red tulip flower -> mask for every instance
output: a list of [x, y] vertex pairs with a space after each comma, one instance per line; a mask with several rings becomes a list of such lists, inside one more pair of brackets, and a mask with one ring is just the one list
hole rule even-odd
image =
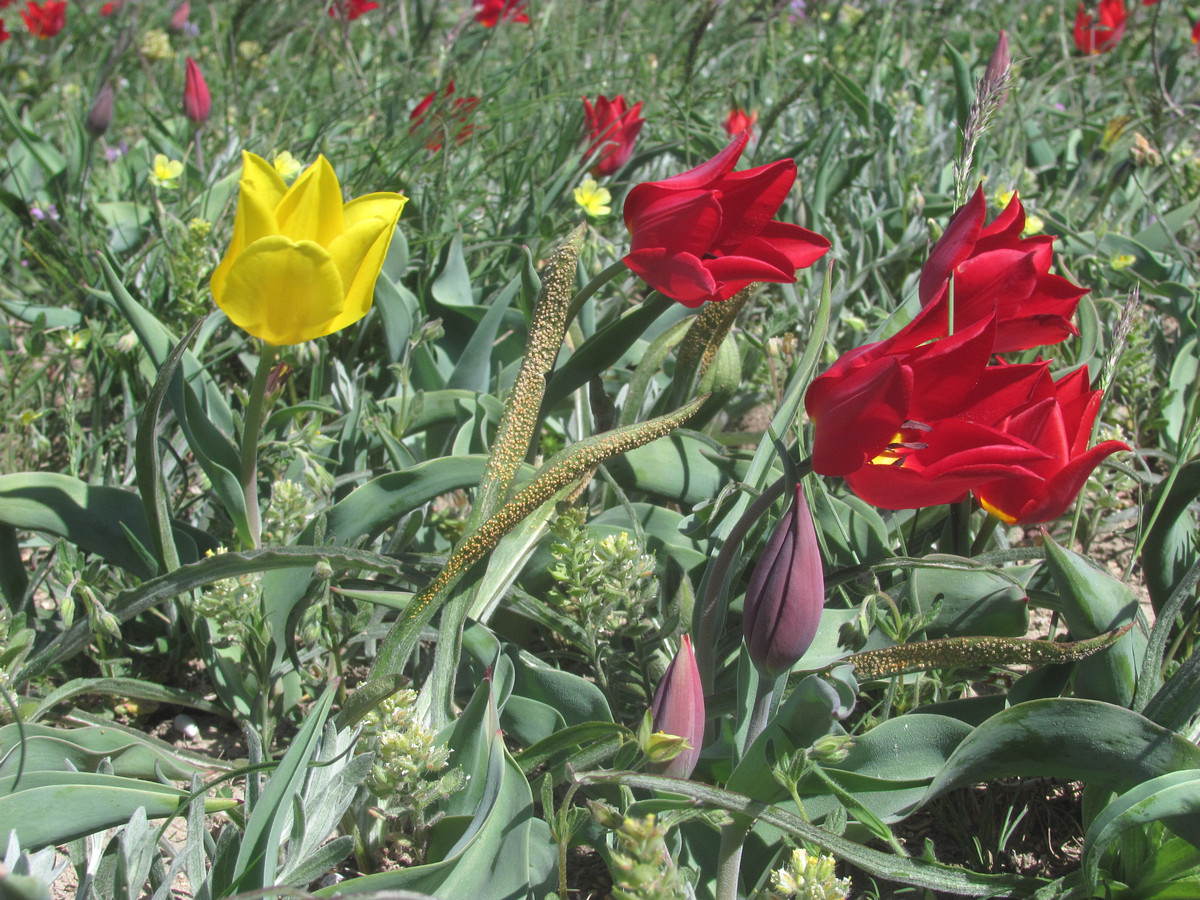
[[501, 21], [529, 24], [530, 20], [525, 10], [527, 5], [526, 0], [473, 0], [473, 7], [476, 21], [488, 28], [493, 28]]
[[1194, 44], [1200, 45], [1200, 21], [1198, 21], [1193, 27], [1191, 34], [1191, 39]]
[[723, 123], [724, 130], [732, 137], [741, 133], [741, 132], [753, 127], [757, 119], [757, 112], [747, 114], [744, 109], [736, 108], [730, 111]]
[[5, 29], [3, 19], [0, 19], [0, 42], [6, 41], [11, 38], [11, 34]]
[[686, 739], [688, 746], [667, 763], [654, 767], [662, 774], [686, 779], [692, 773], [700, 755], [705, 726], [705, 702], [698, 669], [689, 635], [684, 635], [679, 652], [672, 661], [657, 689], [651, 706], [652, 730]]
[[980, 187], [968, 202], [957, 211], [932, 251], [920, 277], [919, 294], [923, 309], [910, 326], [913, 341], [935, 339], [997, 314], [998, 326], [993, 353], [1006, 353], [1060, 342], [1079, 333], [1070, 320], [1086, 290], [1051, 272], [1053, 236], [1020, 237], [1025, 225], [1024, 209], [1016, 195], [994, 221], [985, 226], [986, 202]]
[[743, 630], [751, 661], [770, 676], [774, 677], [790, 669], [800, 659], [811, 644], [819, 625], [824, 603], [823, 566], [813, 520], [801, 486], [797, 484], [793, 503], [777, 525], [755, 565], [746, 591], [743, 614]]
[[1120, 41], [1126, 26], [1127, 14], [1123, 0], [1099, 0], [1098, 11], [1098, 18], [1086, 12], [1083, 2], [1079, 3], [1073, 31], [1074, 42], [1081, 53], [1088, 55], [1096, 54], [1110, 50]]
[[174, 33], [181, 33], [185, 30], [189, 23], [190, 15], [190, 3], [185, 0], [174, 9], [168, 24], [168, 30]]
[[121, 0], [111, 0], [111, 2], [104, 3], [100, 11], [100, 15], [103, 17], [109, 17], [119, 10], [122, 4]]
[[594, 105], [584, 97], [585, 124], [590, 141], [585, 156], [591, 158], [598, 153], [591, 170], [594, 177], [612, 174], [627, 162], [632, 153], [635, 142], [645, 121], [639, 116], [642, 106], [640, 102], [630, 108], [621, 94], [611, 100], [600, 94]]
[[368, 0], [334, 0], [328, 9], [328, 16], [336, 18], [341, 18], [347, 21], [352, 21], [367, 12], [379, 8], [379, 3]]
[[1026, 524], [1045, 522], [1058, 517], [1069, 507], [1096, 466], [1114, 452], [1131, 449], [1124, 442], [1113, 440], [1105, 441], [1089, 449], [1088, 444], [1103, 392], [1090, 389], [1088, 368], [1083, 366], [1055, 382], [1045, 367], [1041, 372], [1033, 396], [1000, 425], [1005, 432], [1043, 450], [1046, 457], [1025, 463], [1028, 473], [1013, 472], [1000, 479], [983, 484], [975, 492], [982, 505], [1006, 522]]
[[772, 221], [797, 177], [794, 160], [788, 159], [736, 173], [732, 172], [750, 136], [744, 131], [721, 152], [695, 169], [662, 181], [638, 184], [628, 193], [624, 206], [624, 220], [631, 234], [631, 249], [623, 260], [632, 271], [663, 294], [693, 308], [707, 301], [723, 301], [755, 281], [794, 283], [796, 270], [811, 265], [829, 250], [829, 240], [795, 224]]
[[[409, 133], [414, 134], [423, 130], [427, 132], [425, 145], [429, 151], [441, 150], [443, 134], [458, 125], [454, 138], [459, 145], [468, 139], [474, 131], [474, 126], [466, 123], [481, 101], [476, 96], [456, 97], [446, 110], [446, 102], [438, 103], [438, 94], [436, 90], [425, 97], [411, 112]], [[452, 79], [446, 86], [441, 99], [447, 102], [455, 93], [455, 86]]]
[[66, 6], [66, 0], [49, 0], [40, 4], [30, 0], [26, 3], [27, 9], [21, 13], [30, 34], [38, 38], [45, 39], [53, 37], [60, 33], [65, 24]]
[[915, 339], [906, 329], [887, 341], [867, 345], [844, 355], [825, 373], [812, 381], [804, 405], [816, 426], [812, 466], [819, 474], [844, 476], [855, 493], [871, 504], [888, 509], [916, 508], [958, 501], [977, 485], [1012, 473], [1029, 474], [1026, 463], [1044, 458], [1047, 453], [998, 427], [1007, 415], [1029, 400], [1038, 373], [1028, 366], [988, 367], [997, 328], [994, 317], [931, 343]]
[[187, 118], [195, 124], [199, 125], [206, 121], [210, 114], [211, 108], [211, 100], [209, 91], [204, 78], [198, 66], [190, 56], [186, 60], [186, 68], [184, 98], [184, 111]]

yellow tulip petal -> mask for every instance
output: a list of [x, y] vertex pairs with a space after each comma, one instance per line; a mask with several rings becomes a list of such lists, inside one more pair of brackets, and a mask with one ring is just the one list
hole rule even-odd
[[346, 230], [361, 222], [371, 218], [389, 219], [394, 224], [398, 219], [408, 199], [405, 195], [391, 192], [377, 192], [353, 199], [346, 203], [343, 210], [344, 223]]
[[323, 154], [300, 175], [280, 200], [275, 211], [281, 233], [295, 241], [310, 240], [326, 247], [345, 230], [343, 215], [343, 203], [340, 185], [333, 169]]
[[316, 338], [333, 330], [330, 326], [342, 311], [344, 292], [341, 275], [330, 254], [322, 246], [310, 241], [294, 242], [283, 236], [274, 236], [261, 239], [242, 250], [229, 269], [222, 294], [213, 294], [218, 304], [234, 323], [249, 333], [271, 344], [296, 344]]
[[274, 202], [271, 191], [259, 192], [259, 183], [255, 178], [243, 178], [239, 183], [239, 196], [233, 229], [233, 234], [229, 247], [210, 280], [210, 287], [214, 296], [219, 300], [230, 268], [244, 248], [263, 238], [279, 234], [280, 229], [274, 213]]
[[334, 240], [328, 249], [340, 272], [346, 292], [342, 311], [331, 324], [330, 331], [336, 331], [348, 326], [366, 315], [372, 306], [375, 285], [395, 229], [395, 222], [373, 217], [358, 224]]
[[261, 157], [244, 150], [242, 156], [243, 165], [240, 186], [248, 186], [255, 195], [261, 198], [263, 202], [273, 208], [280, 202], [287, 190], [287, 185], [274, 166]]

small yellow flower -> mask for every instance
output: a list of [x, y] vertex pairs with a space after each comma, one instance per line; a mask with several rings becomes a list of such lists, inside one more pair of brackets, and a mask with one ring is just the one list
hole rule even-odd
[[594, 217], [604, 216], [611, 212], [611, 194], [608, 189], [599, 186], [595, 179], [588, 177], [574, 191], [574, 198], [577, 204], [583, 208], [587, 215]]
[[1028, 215], [1026, 218], [1025, 226], [1022, 232], [1022, 237], [1038, 234], [1044, 231], [1045, 225], [1044, 220], [1036, 215]]
[[273, 160], [273, 165], [275, 169], [285, 181], [291, 181], [302, 171], [303, 167], [301, 163], [293, 157], [289, 151], [284, 150], [277, 154]]
[[1113, 255], [1110, 262], [1111, 266], [1114, 270], [1120, 270], [1128, 268], [1134, 265], [1137, 260], [1135, 256], [1130, 254], [1123, 254], [1119, 253]]
[[87, 348], [90, 341], [91, 335], [90, 330], [84, 329], [79, 331], [73, 332], [65, 336], [64, 343], [67, 349], [73, 351], [81, 351]]
[[155, 154], [150, 180], [156, 185], [162, 188], [167, 189], [176, 187], [176, 180], [182, 175], [184, 168], [182, 161], [169, 159], [165, 154]]
[[174, 55], [169, 36], [166, 32], [160, 29], [149, 29], [142, 37], [140, 43], [140, 50], [143, 56], [152, 61], [159, 61], [171, 59]]
[[998, 190], [994, 197], [997, 207], [1002, 208], [1006, 208], [1016, 193], [1014, 190]]
[[24, 409], [19, 416], [19, 420], [22, 426], [28, 428], [37, 420], [43, 416], [43, 412], [30, 409]]

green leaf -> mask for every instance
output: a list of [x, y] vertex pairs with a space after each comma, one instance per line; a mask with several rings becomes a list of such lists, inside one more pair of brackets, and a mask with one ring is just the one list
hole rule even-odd
[[115, 729], [93, 726], [71, 729], [65, 729], [27, 723], [19, 731], [16, 722], [0, 727], [0, 776], [16, 775], [19, 769], [26, 773], [37, 771], [68, 771], [95, 772], [102, 759], [110, 759], [113, 774], [132, 778], [186, 780], [193, 774], [206, 771], [212, 767], [198, 760], [191, 760], [171, 752], [169, 746], [154, 742], [148, 737], [143, 739]]
[[517, 276], [495, 297], [485, 314], [473, 331], [471, 337], [446, 385], [447, 389], [458, 389], [487, 392], [491, 386], [491, 377], [493, 365], [492, 350], [496, 334], [521, 284], [521, 277]]
[[[39, 531], [64, 538], [86, 552], [98, 554], [109, 562], [144, 578], [153, 574], [123, 532], [125, 526], [144, 547], [152, 544], [142, 505], [137, 495], [119, 488], [87, 484], [71, 476], [55, 473], [17, 473], [0, 476], [0, 523], [17, 529]], [[175, 523], [175, 540], [184, 558], [189, 562], [199, 558], [198, 548], [215, 549], [215, 541], [204, 532], [181, 523]]]
[[927, 637], [987, 635], [1001, 637], [1021, 637], [1027, 633], [1029, 621], [1026, 592], [1009, 577], [983, 570], [950, 570], [942, 568], [917, 568], [912, 573], [905, 588], [913, 601], [912, 609], [927, 612], [936, 601], [941, 603], [937, 616], [926, 628]]
[[179, 567], [180, 560], [170, 523], [170, 512], [163, 488], [158, 443], [158, 419], [162, 401], [176, 374], [181, 359], [204, 322], [203, 317], [193, 325], [168, 356], [138, 418], [138, 427], [135, 445], [135, 462], [138, 486], [158, 563], [162, 571], [171, 571]]
[[[1126, 831], [1161, 822], [1195, 847], [1200, 847], [1200, 819], [1196, 816], [1200, 808], [1200, 774], [1194, 770], [1168, 773], [1145, 781], [1115, 798], [1091, 823], [1086, 834], [1081, 866], [1086, 885], [1093, 888], [1097, 885], [1099, 864], [1105, 850]], [[1200, 864], [1200, 856], [1196, 856], [1194, 864]]]
[[[25, 773], [18, 784], [13, 776], [0, 777], [0, 820], [6, 829], [14, 830], [22, 849], [29, 851], [65, 843], [105, 829], [125, 824], [140, 806], [149, 818], [162, 818], [176, 814], [188, 798], [185, 792], [153, 782], [113, 775], [75, 772], [42, 771]], [[237, 804], [231, 800], [210, 800], [205, 804], [209, 813], [231, 808]]]
[[736, 465], [714, 448], [709, 440], [695, 433], [681, 431], [631, 451], [607, 464], [608, 470], [624, 489], [652, 494], [656, 497], [689, 506], [714, 498], [736, 475]]
[[218, 715], [221, 710], [198, 695], [186, 690], [133, 678], [115, 678], [79, 678], [69, 681], [55, 689], [39, 702], [35, 709], [25, 717], [26, 721], [33, 722], [62, 702], [85, 693], [92, 693], [125, 698], [152, 700], [157, 702], [185, 706]]
[[1145, 582], [1156, 614], [1161, 613], [1174, 589], [1200, 554], [1200, 524], [1191, 506], [1200, 494], [1200, 459], [1193, 459], [1178, 469], [1173, 480], [1168, 480], [1155, 488], [1143, 509], [1143, 521], [1157, 512], [1145, 538], [1140, 559]]
[[331, 684], [307, 713], [304, 724], [267, 782], [246, 823], [234, 868], [230, 890], [236, 893], [251, 890], [260, 890], [275, 883], [286, 812], [307, 776], [307, 765], [320, 745], [321, 734], [333, 699], [334, 688]]
[[454, 236], [448, 249], [444, 265], [432, 283], [430, 290], [435, 300], [447, 307], [475, 307], [475, 303], [469, 273], [463, 252], [461, 231], [457, 231]]
[[[1057, 586], [1062, 613], [1075, 640], [1091, 638], [1134, 622], [1138, 608], [1138, 601], [1131, 588], [1086, 558], [1060, 546], [1047, 536], [1044, 541], [1046, 564]], [[1102, 700], [1128, 707], [1132, 700], [1148, 637], [1135, 626], [1110, 648], [1087, 658], [1076, 666], [1075, 696]]]
[[1061, 698], [1023, 702], [988, 719], [960, 744], [929, 788], [923, 803], [955, 787], [1007, 777], [1049, 776], [1084, 782], [1106, 790], [1125, 791], [1151, 778], [1178, 770], [1200, 767], [1200, 749], [1184, 738], [1127, 709], [1107, 703], [1083, 699]]

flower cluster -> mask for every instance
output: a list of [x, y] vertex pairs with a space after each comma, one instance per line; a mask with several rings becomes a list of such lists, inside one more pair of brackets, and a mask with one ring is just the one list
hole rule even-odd
[[623, 258], [628, 268], [664, 295], [694, 308], [707, 301], [725, 301], [754, 282], [793, 283], [797, 269], [810, 266], [832, 246], [826, 238], [799, 226], [772, 220], [793, 186], [796, 176], [796, 164], [790, 158], [736, 173], [732, 171], [750, 138], [749, 131], [743, 131], [719, 154], [696, 168], [663, 181], [638, 184], [628, 194], [623, 208], [624, 220], [631, 234], [630, 252]]
[[1041, 235], [1022, 239], [1026, 216], [1016, 197], [989, 226], [981, 190], [957, 213], [932, 251], [920, 279], [921, 312], [896, 336], [849, 351], [813, 382], [806, 395], [805, 406], [816, 427], [812, 465], [819, 474], [843, 476], [858, 496], [882, 508], [907, 509], [954, 502], [973, 492], [984, 506], [1007, 522], [1036, 523], [1055, 519], [1069, 506], [1093, 469], [1111, 453], [1130, 448], [1116, 440], [1087, 448], [1102, 392], [1091, 390], [1086, 366], [1055, 381], [1048, 361], [1009, 365], [995, 355], [1057, 343], [1076, 333], [1070, 319], [1085, 290], [1050, 272], [1052, 237]]

